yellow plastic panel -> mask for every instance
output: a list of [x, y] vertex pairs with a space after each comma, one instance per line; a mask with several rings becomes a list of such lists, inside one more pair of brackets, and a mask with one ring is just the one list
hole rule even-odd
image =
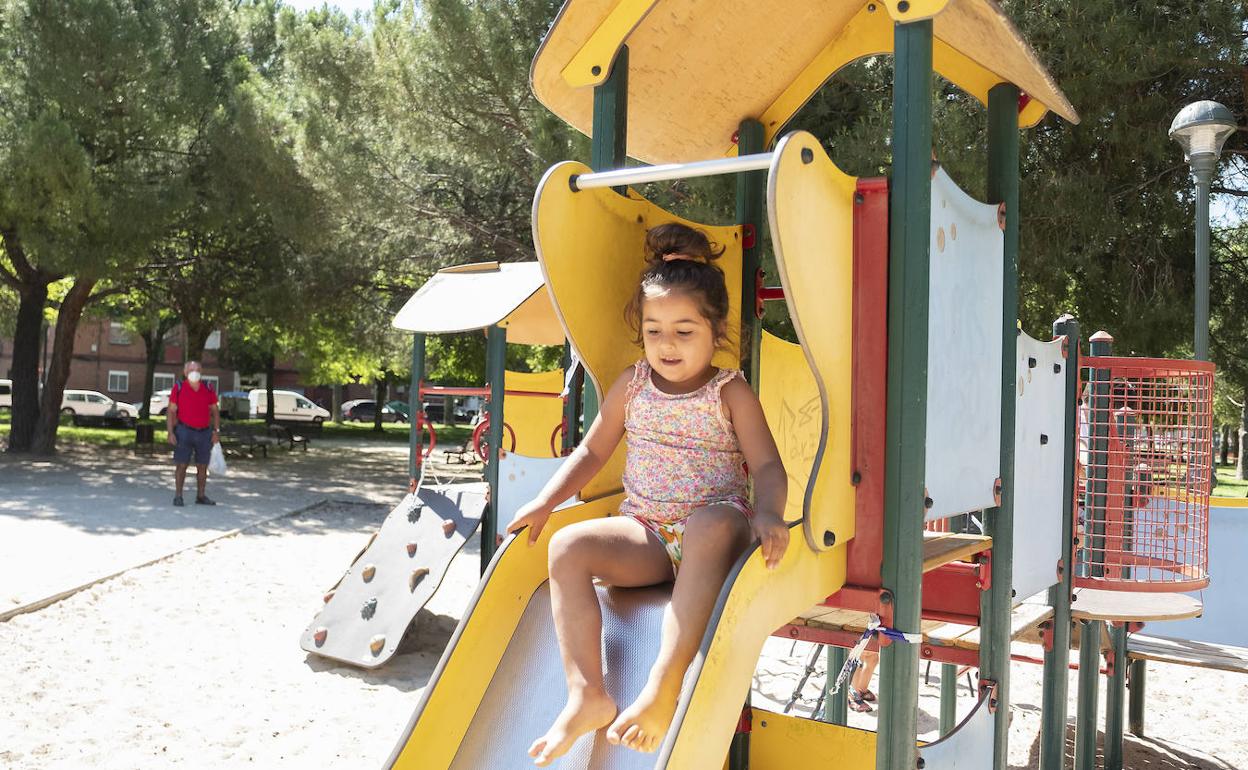
[[[760, 650], [769, 634], [844, 585], [847, 546], [842, 543], [830, 550], [817, 553], [803, 546], [794, 524], [788, 549], [775, 571], [766, 569], [760, 552], [753, 553], [727, 588], [727, 596], [715, 622], [713, 635], [694, 661], [695, 684], [679, 705], [675, 733], [668, 736], [662, 752], [668, 753], [667, 770], [703, 770], [711, 759], [725, 755], [751, 683]], [[796, 761], [801, 755], [792, 755], [789, 760]], [[848, 476], [849, 468], [838, 469]]]
[[893, 20], [900, 23], [911, 22], [935, 17], [943, 11], [951, 0], [905, 0], [906, 5], [904, 11], [898, 4], [904, 0], [882, 0], [890, 15]]
[[[505, 423], [511, 426], [516, 435], [516, 453], [530, 457], [544, 458], [553, 456], [550, 443], [552, 433], [562, 420], [562, 400], [557, 397], [523, 396], [507, 395], [504, 400]], [[564, 381], [563, 369], [537, 373], [505, 372], [505, 388], [509, 391], [525, 391], [558, 394], [562, 392]], [[510, 447], [509, 440], [505, 435], [503, 446]]]
[[530, 547], [524, 537], [509, 540], [487, 577], [476, 605], [461, 623], [458, 641], [444, 653], [441, 668], [424, 707], [415, 717], [402, 741], [402, 748], [391, 768], [398, 770], [440, 770], [449, 766], [533, 592], [547, 579], [547, 549], [553, 532], [569, 524], [615, 513], [620, 499], [618, 495], [570, 507], [554, 515], [535, 545]]
[[818, 387], [801, 347], [764, 332], [761, 344], [761, 369], [759, 397], [788, 475], [788, 496], [784, 514], [786, 521], [796, 521], [802, 517], [805, 494], [820, 441], [822, 412]]
[[[571, 176], [591, 171], [586, 165], [567, 161], [550, 168], [537, 189], [533, 212], [534, 241], [556, 309], [571, 345], [577, 352], [600, 396], [625, 369], [643, 356], [624, 317], [624, 308], [635, 292], [644, 263], [644, 238], [648, 228], [674, 221], [704, 230], [713, 242], [726, 250], [716, 263], [725, 273], [730, 303], [728, 344], [713, 359], [716, 366], [727, 368], [739, 367], [738, 348], [740, 305], [741, 245], [739, 228], [708, 226], [682, 219], [650, 203], [631, 190], [626, 198], [609, 188], [572, 191], [569, 182]], [[582, 489], [582, 497], [587, 499], [618, 490], [624, 462], [623, 442], [603, 471]]]
[[874, 768], [876, 760], [876, 733], [868, 731], [754, 709], [749, 753], [751, 770], [792, 770], [797, 766], [816, 768]]
[[805, 499], [807, 542], [815, 549], [825, 549], [825, 532], [832, 531], [836, 543], [844, 543], [854, 535], [855, 490], [850, 479], [851, 432], [853, 253], [853, 211], [856, 180], [840, 171], [824, 152], [817, 139], [807, 132], [795, 132], [780, 140], [769, 176], [767, 207], [777, 266], [794, 326], [820, 390], [823, 410], [821, 437]]
[[[1021, 114], [1021, 125], [1035, 124], [1048, 108], [1074, 123], [1079, 117], [1037, 57], [994, 0], [912, 0], [906, 13], [898, 12], [896, 1], [830, 0], [660, 0], [642, 15], [633, 7], [627, 14], [618, 0], [568, 0], [534, 60], [531, 78], [536, 97], [557, 115], [587, 135], [591, 131], [593, 88], [569, 83], [574, 58], [592, 49], [595, 60], [616, 49], [624, 26], [636, 23], [623, 40], [630, 48], [628, 129], [629, 155], [650, 163], [682, 162], [736, 153], [731, 138], [743, 118], [758, 116], [773, 137], [812, 94], [840, 68], [860, 57], [893, 52], [893, 14], [909, 19], [934, 18], [934, 34], [946, 51], [934, 50], [934, 69], [946, 78], [984, 102], [992, 85], [1013, 82], [1034, 100]], [[741, 45], [747, 45], [752, 55], [742, 60]]]
[[518, 307], [498, 324], [507, 328], [507, 341], [514, 344], [537, 345], [562, 345], [565, 341], [561, 324], [554, 310], [549, 293], [543, 285]]
[[606, 17], [568, 64], [561, 73], [568, 84], [576, 88], [599, 85], [607, 79], [616, 54], [627, 37], [658, 0], [618, 0]]

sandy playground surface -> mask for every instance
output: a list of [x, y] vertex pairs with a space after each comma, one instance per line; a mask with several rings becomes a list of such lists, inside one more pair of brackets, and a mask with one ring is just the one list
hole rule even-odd
[[[365, 672], [308, 655], [299, 648], [298, 637], [320, 604], [322, 591], [333, 584], [388, 511], [384, 504], [326, 503], [122, 574], [45, 608], [0, 623], [0, 768], [113, 768], [380, 768], [392, 749], [474, 588], [479, 560], [474, 541], [458, 557], [403, 652], [381, 671]], [[1248, 680], [1234, 674], [1149, 664], [1149, 740], [1127, 739], [1126, 765], [1135, 769], [1248, 768], [1243, 726], [1248, 713]], [[1033, 768], [1037, 765], [1040, 689], [1040, 667], [1014, 664], [1010, 767]], [[786, 702], [810, 652], [810, 646], [772, 638], [756, 674], [756, 704]], [[939, 666], [933, 666], [931, 684], [921, 686], [919, 727], [930, 740], [937, 726]], [[795, 709], [807, 713], [823, 680], [822, 663]], [[875, 715], [850, 714], [853, 726], [874, 727]], [[960, 715], [972, 706], [964, 675], [961, 681]], [[1076, 690], [1071, 672], [1071, 714]]]

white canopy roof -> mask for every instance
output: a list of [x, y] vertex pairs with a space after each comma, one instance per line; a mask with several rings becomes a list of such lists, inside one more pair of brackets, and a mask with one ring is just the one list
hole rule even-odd
[[502, 263], [488, 262], [445, 268], [434, 275], [412, 296], [395, 317], [392, 326], [408, 331], [435, 334], [480, 330], [496, 324], [507, 327], [509, 343], [560, 345], [564, 342], [563, 330], [546, 290], [540, 266], [537, 262]]

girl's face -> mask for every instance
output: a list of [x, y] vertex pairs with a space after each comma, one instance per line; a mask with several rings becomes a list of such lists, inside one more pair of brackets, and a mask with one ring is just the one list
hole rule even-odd
[[642, 306], [642, 339], [647, 362], [665, 380], [672, 383], [680, 383], [696, 379], [706, 373], [715, 351], [715, 341], [712, 325], [701, 313], [697, 303], [684, 292], [669, 291], [655, 296], [646, 296]]

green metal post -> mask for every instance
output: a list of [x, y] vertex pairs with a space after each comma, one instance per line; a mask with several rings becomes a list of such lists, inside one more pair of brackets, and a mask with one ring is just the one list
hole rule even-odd
[[[761, 234], [767, 178], [767, 171], [755, 171], [736, 175], [737, 223], [743, 227], [743, 251], [741, 281], [741, 309], [740, 342], [741, 368], [757, 393], [759, 383], [761, 321], [755, 313], [756, 280], [761, 276]], [[738, 131], [738, 155], [762, 153], [764, 149], [764, 127], [758, 120], [746, 119], [740, 123]]]
[[1095, 770], [1096, 762], [1097, 725], [1099, 693], [1100, 647], [1103, 624], [1100, 620], [1081, 621], [1080, 651], [1078, 684], [1075, 750], [1075, 770]]
[[822, 720], [837, 725], [843, 726], [847, 725], [848, 713], [847, 687], [843, 687], [836, 695], [831, 692], [836, 679], [846, 662], [848, 654], [847, 649], [829, 644], [826, 648], [827, 662], [827, 675], [824, 686], [824, 700]]
[[420, 388], [423, 382], [425, 370], [426, 336], [423, 332], [413, 333], [412, 358], [409, 397], [409, 483], [413, 485], [419, 480], [422, 459], [418, 444], [420, 436], [419, 417], [422, 411], [422, 400], [420, 394]]
[[[925, 471], [929, 310], [931, 194], [932, 20], [924, 20], [894, 26], [893, 163], [890, 197], [890, 246], [888, 319], [887, 440], [882, 578], [883, 600], [893, 607], [892, 626], [903, 632], [920, 632], [923, 521], [925, 508]], [[877, 762], [878, 770], [911, 770], [917, 765], [916, 722], [918, 679], [918, 648], [908, 644], [889, 644], [881, 650], [880, 718], [878, 723]]]
[[486, 508], [481, 524], [481, 572], [484, 573], [496, 550], [497, 514], [495, 503], [499, 498], [498, 484], [499, 480], [499, 458], [504, 432], [505, 361], [506, 357], [506, 328], [495, 325], [488, 328], [486, 358], [488, 383], [490, 388], [488, 444], [488, 456], [485, 470], [486, 480], [489, 485], [490, 503]]
[[[562, 449], [566, 455], [579, 444], [580, 436], [579, 418], [581, 413], [582, 389], [584, 382], [583, 367], [579, 367], [572, 374], [567, 386], [567, 395], [563, 404], [563, 420], [565, 427], [562, 438]], [[565, 342], [561, 362], [561, 366], [567, 378], [572, 362], [572, 353], [570, 344]]]
[[[601, 171], [624, 167], [626, 158], [627, 140], [627, 113], [629, 56], [628, 48], [624, 45], [617, 54], [607, 80], [594, 88], [590, 164], [592, 170]], [[582, 401], [585, 430], [589, 429], [598, 413], [600, 404], [599, 395], [591, 380], [586, 378]], [[618, 192], [624, 194], [625, 190], [619, 187]]]
[[994, 769], [1004, 769], [1008, 756], [1010, 710], [1004, 705], [1009, 703], [1010, 639], [1010, 616], [1013, 603], [1012, 568], [1014, 520], [1015, 431], [1018, 319], [1019, 163], [1018, 87], [1010, 84], [1000, 84], [990, 89], [988, 107], [988, 159], [987, 192], [988, 202], [1003, 205], [1005, 210], [1001, 330], [1002, 347], [1001, 374], [1000, 505], [985, 512], [985, 533], [992, 538], [992, 579], [990, 588], [981, 594], [981, 620], [980, 681], [996, 682], [996, 699], [1001, 706], [994, 711]]
[[[1106, 508], [1108, 500], [1108, 465], [1109, 425], [1111, 417], [1110, 384], [1111, 372], [1107, 369], [1094, 369], [1091, 378], [1091, 442], [1086, 495], [1083, 556], [1079, 565], [1085, 574], [1095, 578], [1103, 577], [1104, 567]], [[1094, 357], [1111, 356], [1113, 337], [1103, 330], [1095, 333], [1090, 339], [1090, 354]]]
[[1141, 659], [1130, 661], [1129, 678], [1129, 685], [1130, 691], [1128, 715], [1129, 730], [1134, 735], [1141, 738], [1145, 736], [1144, 720], [1145, 708], [1145, 697], [1146, 661]]
[[1127, 663], [1126, 657], [1127, 639], [1127, 624], [1119, 622], [1110, 625], [1109, 633], [1113, 656], [1107, 683], [1106, 710], [1106, 718], [1103, 747], [1105, 770], [1123, 770], [1123, 731], [1126, 694], [1125, 690]]
[[956, 717], [957, 705], [957, 665], [950, 663], [942, 663], [940, 675], [940, 699], [939, 730], [940, 736], [945, 736], [953, 730], [957, 723]]
[[1080, 339], [1078, 321], [1066, 314], [1053, 324], [1054, 337], [1066, 336], [1065, 378], [1067, 411], [1063, 435], [1064, 457], [1062, 527], [1063, 552], [1059, 566], [1059, 582], [1048, 590], [1048, 600], [1054, 610], [1050, 649], [1045, 650], [1041, 718], [1039, 770], [1065, 770], [1065, 743], [1069, 677], [1068, 668], [1070, 651], [1073, 542], [1074, 528], [1075, 461], [1078, 436], [1078, 401]]

